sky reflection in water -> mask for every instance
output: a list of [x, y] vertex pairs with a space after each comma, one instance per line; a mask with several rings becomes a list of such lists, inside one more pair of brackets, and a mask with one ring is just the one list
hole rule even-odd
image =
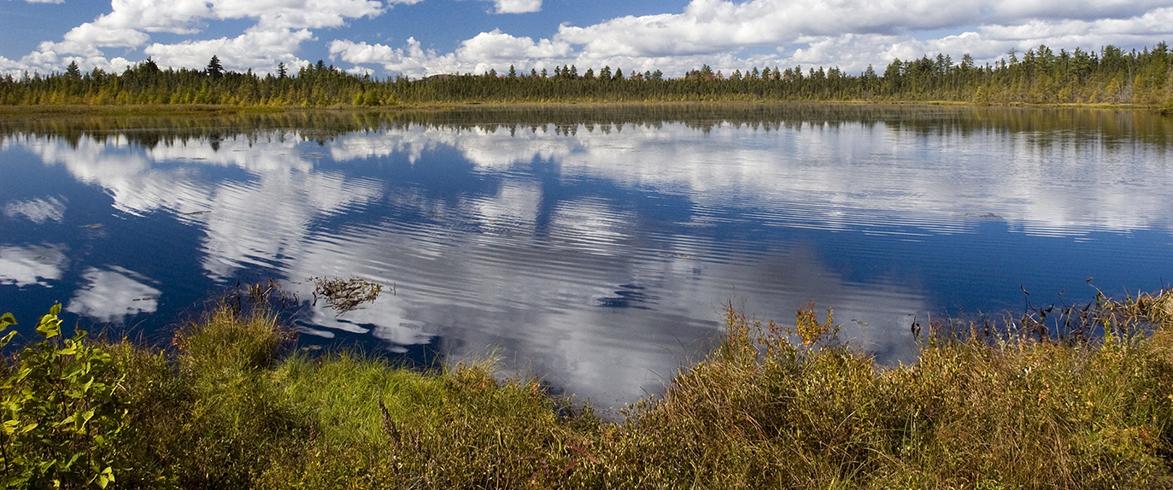
[[306, 305], [297, 322], [307, 343], [353, 342], [430, 363], [497, 355], [507, 370], [539, 375], [554, 387], [609, 406], [655, 392], [680, 364], [700, 357], [719, 333], [720, 305], [730, 299], [758, 317], [791, 320], [795, 308], [811, 300], [833, 308], [853, 343], [888, 361], [909, 357], [914, 347], [907, 328], [913, 316], [1022, 308], [1021, 284], [1035, 303], [1086, 301], [1094, 292], [1085, 279], [1110, 293], [1161, 288], [1173, 275], [1173, 170], [1170, 166], [1170, 122], [1151, 115], [1109, 112], [942, 109], [830, 110], [665, 114], [601, 113], [542, 113], [486, 112], [338, 122], [201, 120], [179, 128], [148, 120], [53, 126], [7, 123], [0, 138], [0, 304], [28, 322], [58, 299], [85, 325], [99, 323], [146, 337], [159, 336], [175, 322], [198, 315], [201, 302], [237, 282], [273, 278], [302, 298], [310, 298], [312, 276], [360, 276], [393, 285], [396, 292], [345, 316]]

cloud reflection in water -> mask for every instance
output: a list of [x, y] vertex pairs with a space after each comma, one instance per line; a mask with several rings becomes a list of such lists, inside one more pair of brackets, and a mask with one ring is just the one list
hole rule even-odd
[[[1000, 276], [982, 279], [1000, 284], [1023, 280], [994, 266], [1000, 253], [1029, 253], [1025, 236], [1067, 242], [1092, 236], [1115, 247], [1130, 232], [1154, 232], [1167, 237], [1173, 224], [1168, 148], [1138, 140], [1109, 141], [1086, 133], [1010, 131], [984, 125], [972, 130], [914, 130], [898, 121], [790, 122], [763, 128], [723, 122], [700, 129], [687, 123], [507, 127], [412, 124], [349, 132], [316, 143], [300, 130], [266, 130], [138, 145], [123, 135], [73, 139], [27, 134], [6, 137], [2, 148], [26, 150], [108, 195], [114, 210], [137, 218], [161, 212], [200, 232], [197, 244], [160, 236], [169, 253], [196, 253], [203, 270], [182, 272], [225, 284], [246, 273], [275, 275], [289, 289], [309, 298], [312, 276], [359, 276], [396, 286], [370, 306], [341, 316], [316, 307], [299, 320], [305, 334], [325, 339], [346, 335], [372, 339], [393, 352], [427, 344], [447, 360], [498, 354], [507, 370], [541, 375], [553, 385], [608, 406], [655, 391], [683, 360], [699, 357], [716, 334], [721, 305], [730, 299], [759, 316], [788, 320], [796, 307], [812, 300], [835, 309], [853, 342], [886, 359], [907, 358], [914, 348], [906, 329], [913, 314], [950, 308], [928, 287], [955, 267]], [[170, 286], [116, 266], [77, 263], [81, 277], [68, 309], [103, 323], [155, 310]], [[65, 246], [5, 247], [0, 255], [0, 278], [20, 286], [63, 277]], [[951, 235], [987, 248], [945, 252], [917, 248], [916, 243], [949, 242]], [[1142, 254], [1136, 267], [1168, 263]]]

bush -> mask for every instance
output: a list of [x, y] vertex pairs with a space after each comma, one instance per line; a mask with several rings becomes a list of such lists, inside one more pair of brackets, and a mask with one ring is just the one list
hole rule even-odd
[[[115, 479], [112, 465], [117, 458], [118, 438], [125, 427], [127, 414], [121, 396], [123, 376], [105, 349], [87, 345], [85, 331], [77, 331], [72, 338], [62, 339], [60, 307], [57, 303], [41, 318], [36, 328], [41, 340], [20, 350], [14, 361], [3, 366], [0, 405], [0, 416], [3, 420], [0, 435], [0, 463], [4, 471], [3, 483], [9, 487], [39, 487], [56, 486], [79, 487], [92, 483], [104, 488]], [[0, 333], [17, 323], [9, 313], [0, 318]], [[0, 342], [0, 348], [6, 347], [16, 335], [16, 330], [7, 333]]]

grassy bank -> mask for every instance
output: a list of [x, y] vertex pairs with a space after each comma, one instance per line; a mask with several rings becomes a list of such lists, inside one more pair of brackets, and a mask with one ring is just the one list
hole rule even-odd
[[[1058, 341], [1036, 327], [1047, 318], [1023, 317], [995, 333], [981, 325], [925, 326], [918, 360], [888, 369], [837, 341], [833, 322], [804, 309], [790, 328], [755, 322], [730, 309], [725, 340], [705, 360], [678, 373], [663, 395], [634, 405], [620, 421], [605, 421], [544, 393], [535, 379], [496, 380], [489, 365], [460, 365], [432, 375], [397, 369], [381, 361], [344, 353], [312, 358], [291, 349], [290, 336], [269, 313], [222, 306], [176, 335], [172, 347], [159, 348], [54, 337], [25, 346], [3, 364], [3, 467], [9, 483], [43, 486], [56, 477], [67, 484], [112, 483], [119, 486], [364, 488], [371, 487], [815, 487], [940, 488], [1097, 487], [1170, 488], [1173, 480], [1173, 293], [1116, 302], [1104, 299], [1086, 309], [1065, 311], [1068, 336]], [[55, 317], [48, 314], [37, 331], [53, 333]]]

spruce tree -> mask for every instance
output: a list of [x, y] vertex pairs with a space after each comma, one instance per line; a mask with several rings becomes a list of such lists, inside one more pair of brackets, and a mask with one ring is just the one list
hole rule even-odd
[[80, 79], [81, 75], [79, 67], [76, 61], [71, 61], [67, 67], [65, 74], [67, 78], [74, 79]]
[[224, 74], [224, 70], [220, 60], [217, 55], [213, 55], [210, 60], [206, 68], [205, 72], [209, 75], [213, 77], [219, 77]]

